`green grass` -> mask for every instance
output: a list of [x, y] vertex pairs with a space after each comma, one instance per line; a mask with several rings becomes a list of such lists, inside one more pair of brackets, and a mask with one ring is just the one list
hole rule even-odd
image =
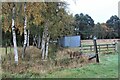
[[[12, 73], [12, 74], [8, 72], [3, 72], [3, 76], [7, 76], [9, 79], [9, 77], [14, 78], [12, 77], [19, 78], [24, 78], [28, 77], [35, 78], [42, 78], [40, 77], [45, 78], [117, 78], [118, 76], [118, 54], [116, 53], [114, 54], [101, 54], [100, 57], [100, 62], [99, 64], [95, 63], [93, 63], [87, 64], [79, 68], [65, 69], [60, 69], [50, 73], [44, 74], [38, 74], [30, 72], [22, 73], [23, 74]], [[2, 55], [5, 54], [5, 49], [1, 48], [0, 49], [0, 53], [3, 52]], [[11, 49], [8, 49], [8, 53], [9, 51]], [[76, 50], [79, 50], [77, 47]], [[120, 48], [120, 45], [119, 46]], [[13, 52], [13, 49], [12, 50]]]
[[47, 74], [46, 77], [50, 77], [50, 78], [54, 77], [58, 78], [56, 77], [62, 78], [60, 77], [67, 78], [117, 78], [118, 76], [118, 55], [114, 55], [108, 54], [110, 55], [103, 55], [105, 56], [101, 55], [100, 58], [100, 63], [98, 64], [95, 63], [89, 64], [83, 67], [79, 68], [70, 69], [66, 69], [61, 71], [57, 71], [51, 74]]
[[[2, 76], [2, 73], [1, 62], [0, 63], [0, 80]], [[3, 51], [2, 52], [2, 48], [0, 48], [0, 62], [1, 60], [1, 55]]]
[[[5, 50], [6, 52], [6, 50], [3, 46], [1, 49], [0, 47], [0, 55], [3, 56], [6, 54]], [[7, 52], [8, 53], [10, 53], [10, 47], [7, 48]], [[12, 54], [14, 49], [12, 48], [11, 48], [11, 49]]]
[[100, 57], [100, 62], [99, 64], [95, 63], [93, 63], [87, 64], [82, 67], [78, 68], [67, 69], [63, 69], [59, 70], [49, 73], [43, 75], [31, 73], [17, 74], [13, 74], [7, 73], [9, 72], [3, 74], [3, 76], [7, 75], [7, 77], [16, 77], [18, 78], [23, 77], [21, 78], [29, 77], [33, 77], [31, 78], [37, 77], [46, 78], [44, 77], [49, 78], [117, 78], [118, 76], [118, 55], [117, 53], [115, 54], [107, 54], [109, 55], [101, 54]]
[[[4, 56], [6, 53], [5, 52], [5, 48], [4, 47], [0, 47], [0, 62], [1, 60], [1, 56]], [[1, 63], [0, 65], [0, 80], [2, 76], [2, 72]], [[7, 48], [7, 53], [11, 53], [10, 52], [10, 47]], [[13, 52], [13, 48], [11, 48], [12, 53]]]

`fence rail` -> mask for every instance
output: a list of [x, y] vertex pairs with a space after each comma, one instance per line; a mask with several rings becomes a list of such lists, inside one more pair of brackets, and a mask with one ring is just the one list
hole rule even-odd
[[[102, 51], [106, 51], [111, 50], [116, 51], [116, 44], [98, 44], [97, 47], [99, 53]], [[81, 50], [92, 51], [94, 51], [94, 45], [84, 45], [82, 46], [81, 44]]]

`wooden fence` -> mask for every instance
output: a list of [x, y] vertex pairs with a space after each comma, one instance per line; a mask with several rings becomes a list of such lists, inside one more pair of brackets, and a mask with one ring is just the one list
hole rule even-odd
[[[116, 44], [98, 44], [97, 47], [99, 53], [103, 51], [116, 51]], [[84, 45], [82, 46], [81, 44], [81, 50], [84, 51], [89, 51], [87, 52], [91, 51], [90, 52], [94, 51], [94, 45]]]

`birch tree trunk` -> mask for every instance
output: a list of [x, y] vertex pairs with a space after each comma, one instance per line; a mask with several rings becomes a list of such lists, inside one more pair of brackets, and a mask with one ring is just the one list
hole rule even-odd
[[41, 51], [42, 55], [42, 59], [46, 58], [44, 57], [45, 55], [45, 32], [43, 32], [42, 40]]
[[38, 36], [34, 35], [33, 36], [33, 46], [36, 46], [37, 47], [36, 37]]
[[[46, 40], [47, 42], [48, 30], [48, 21], [46, 21], [46, 22], [43, 34], [42, 39], [42, 45], [40, 46], [42, 46], [41, 50], [42, 54], [42, 59], [44, 59], [48, 56], [45, 56], [49, 53], [47, 52], [48, 50], [47, 48], [49, 48], [47, 47], [46, 46], [46, 42], [47, 44]], [[47, 50], [46, 52], [46, 48], [47, 49]], [[48, 39], [49, 41], [49, 38]]]
[[7, 43], [6, 41], [5, 48], [6, 49], [5, 52], [7, 55]]
[[15, 15], [15, 5], [13, 6], [13, 10], [12, 23], [12, 28], [13, 40], [14, 49], [14, 53], [15, 57], [14, 55], [15, 61], [15, 62], [18, 66], [18, 56], [17, 45], [16, 38], [15, 27], [15, 23], [14, 19]]
[[47, 59], [48, 55], [48, 49], [50, 36], [47, 37], [46, 46], [46, 50], [45, 55], [45, 59]]
[[38, 47], [40, 50], [41, 46], [41, 38], [39, 33], [38, 35]]
[[29, 47], [29, 39], [30, 31], [28, 29], [27, 41], [27, 47]]
[[32, 44], [34, 47], [34, 36], [33, 34], [33, 39]]
[[[25, 55], [25, 51], [27, 46], [27, 33], [26, 29], [27, 23], [27, 17], [25, 13], [24, 25], [24, 41], [23, 50], [22, 59], [23, 59]], [[26, 11], [26, 2], [24, 5], [24, 14]]]

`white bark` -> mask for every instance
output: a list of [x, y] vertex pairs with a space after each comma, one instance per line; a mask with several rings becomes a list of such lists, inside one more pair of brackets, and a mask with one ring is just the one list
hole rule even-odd
[[40, 34], [38, 34], [38, 47], [40, 50], [40, 46], [41, 40]]
[[29, 47], [29, 39], [30, 31], [28, 29], [27, 41], [27, 47]]
[[45, 55], [45, 33], [43, 31], [42, 41], [42, 45], [41, 46], [43, 47], [41, 47], [42, 59], [46, 58], [44, 57]]
[[35, 35], [33, 35], [33, 47], [35, 44]]
[[15, 11], [15, 7], [13, 7], [13, 11], [12, 24], [12, 28], [13, 40], [14, 49], [14, 53], [15, 57], [14, 56], [15, 60], [15, 63], [18, 64], [18, 55], [17, 46], [16, 37], [15, 28], [14, 15]]
[[46, 22], [46, 26], [45, 26], [42, 38], [42, 46], [41, 44], [42, 48], [41, 46], [42, 59], [45, 59], [45, 53], [49, 53], [47, 52], [46, 51], [46, 43], [48, 32], [48, 22]]
[[[26, 29], [27, 25], [27, 16], [25, 14], [24, 25], [24, 39], [23, 52], [22, 57], [23, 59], [25, 55], [25, 51], [27, 44], [27, 33]], [[24, 12], [26, 12], [26, 2], [24, 5]]]
[[27, 42], [27, 33], [26, 29], [27, 17], [25, 17], [24, 30], [24, 46], [26, 46]]
[[37, 47], [36, 37], [38, 36], [34, 35], [33, 38], [33, 46], [36, 46]]
[[45, 55], [45, 59], [47, 59], [48, 55], [48, 49], [50, 36], [47, 37], [46, 46], [46, 50]]

